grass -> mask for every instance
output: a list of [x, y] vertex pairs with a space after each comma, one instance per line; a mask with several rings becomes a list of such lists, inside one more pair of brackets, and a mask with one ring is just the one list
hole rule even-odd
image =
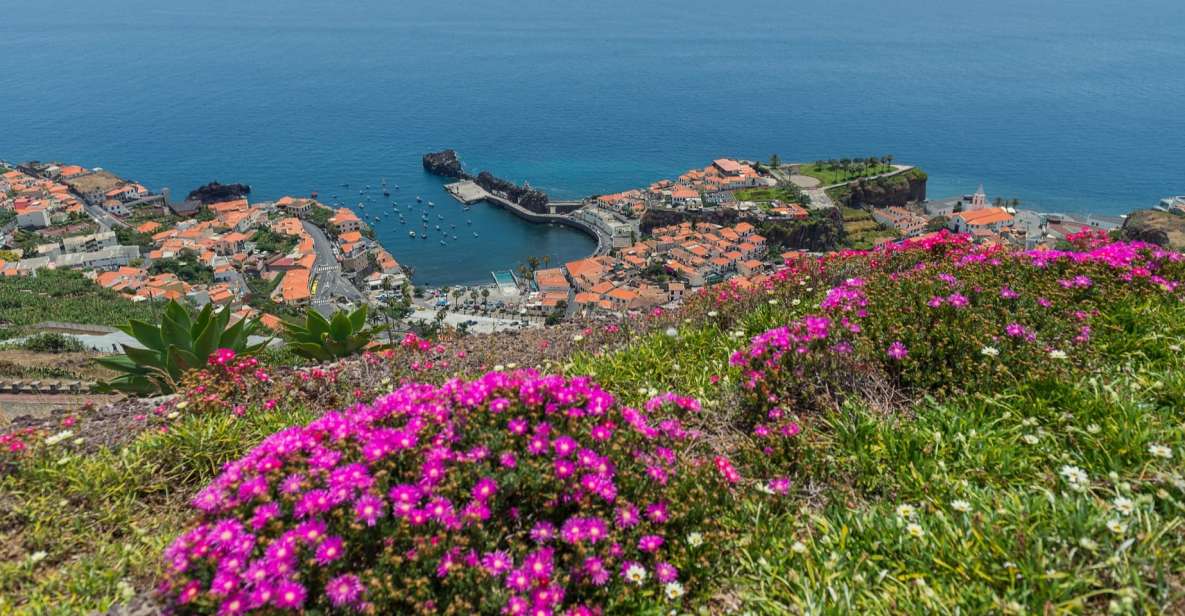
[[751, 201], [759, 203], [768, 203], [776, 200], [788, 203], [801, 203], [801, 196], [794, 189], [787, 187], [773, 187], [771, 188], [754, 188], [739, 190], [735, 192], [735, 198], [739, 201]]
[[[801, 460], [789, 498], [776, 499], [754, 491], [722, 520], [731, 531], [733, 559], [720, 563], [710, 594], [695, 598], [703, 613], [718, 613], [731, 604], [749, 613], [980, 613], [1183, 612], [1185, 597], [1185, 360], [1173, 347], [1185, 341], [1185, 305], [1151, 299], [1114, 306], [1095, 329], [1109, 368], [1074, 382], [1029, 381], [995, 394], [924, 400], [894, 413], [876, 399], [851, 399], [839, 409], [805, 419]], [[152, 582], [161, 547], [183, 526], [183, 502], [216, 471], [276, 428], [308, 420], [313, 409], [293, 409], [267, 414], [190, 416], [175, 422], [167, 433], [148, 433], [124, 449], [62, 459], [45, 453], [0, 481], [0, 612], [67, 613], [102, 609]], [[726, 358], [752, 335], [801, 315], [819, 300], [820, 290], [803, 286], [794, 297], [756, 305], [733, 321], [708, 317], [636, 338], [625, 349], [610, 353], [576, 352], [561, 369], [567, 374], [588, 374], [631, 404], [668, 389], [699, 397], [710, 413], [725, 410], [735, 403], [727, 393], [737, 377]], [[1065, 465], [1079, 467], [1090, 479], [1086, 491], [1072, 490], [1060, 472]], [[1150, 444], [1172, 446], [1174, 458], [1166, 460], [1149, 455]], [[1131, 500], [1132, 512], [1121, 513], [1119, 498]], [[39, 550], [48, 554], [39, 564], [28, 557]], [[1122, 534], [1107, 526], [1116, 520], [1124, 526]]]
[[833, 169], [825, 164], [808, 163], [801, 166], [800, 174], [818, 179], [826, 186], [865, 177], [880, 175], [891, 171], [880, 165], [869, 167], [864, 165], [854, 166], [848, 170], [837, 168]]

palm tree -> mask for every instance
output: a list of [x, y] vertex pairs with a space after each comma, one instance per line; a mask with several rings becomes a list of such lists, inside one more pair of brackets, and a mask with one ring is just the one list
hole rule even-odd
[[483, 301], [483, 305], [488, 304], [488, 298], [490, 293], [488, 288], [481, 288], [481, 294]]
[[894, 159], [894, 157], [892, 154], [888, 154], [885, 156], [885, 160], [886, 158], [888, 164], [891, 166]]
[[769, 164], [772, 169], [776, 170], [780, 168], [780, 159], [779, 154], [775, 153], [771, 155]]

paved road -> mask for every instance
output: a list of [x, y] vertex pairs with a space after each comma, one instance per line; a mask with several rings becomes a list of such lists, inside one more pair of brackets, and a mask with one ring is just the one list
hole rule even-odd
[[333, 301], [338, 298], [344, 298], [358, 305], [366, 300], [366, 296], [343, 276], [333, 248], [333, 244], [320, 228], [308, 221], [301, 221], [305, 231], [313, 238], [316, 255], [311, 281], [316, 290], [310, 304], [319, 312], [327, 316], [333, 313], [336, 308]]

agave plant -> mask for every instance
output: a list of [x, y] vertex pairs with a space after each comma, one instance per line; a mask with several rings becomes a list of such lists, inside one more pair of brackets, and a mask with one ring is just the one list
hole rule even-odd
[[194, 319], [177, 301], [171, 301], [164, 310], [161, 325], [155, 326], [136, 319], [119, 328], [136, 339], [144, 348], [124, 344], [124, 355], [97, 359], [97, 363], [122, 373], [119, 377], [99, 384], [99, 392], [121, 392], [139, 395], [165, 394], [175, 392], [185, 371], [205, 367], [210, 356], [219, 348], [233, 349], [238, 355], [254, 355], [267, 346], [268, 341], [250, 345], [249, 338], [259, 327], [259, 321], [244, 319], [227, 328], [231, 311], [224, 309], [216, 313], [208, 303]]
[[307, 310], [304, 323], [284, 321], [284, 325], [288, 346], [299, 356], [319, 361], [328, 361], [357, 354], [369, 346], [374, 341], [376, 334], [386, 330], [385, 326], [367, 327], [367, 306], [363, 305], [352, 312], [336, 311], [329, 320], [311, 308]]

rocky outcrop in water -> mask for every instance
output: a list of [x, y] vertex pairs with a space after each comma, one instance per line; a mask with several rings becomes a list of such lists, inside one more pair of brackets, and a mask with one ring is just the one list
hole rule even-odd
[[455, 150], [449, 149], [440, 152], [430, 153], [423, 156], [422, 162], [425, 169], [429, 172], [435, 175], [459, 179], [468, 179], [468, 175], [465, 173]]
[[215, 181], [191, 191], [185, 200], [198, 202], [205, 204], [215, 203], [243, 198], [250, 194], [251, 190], [250, 186], [243, 184], [234, 184], [224, 185]]

